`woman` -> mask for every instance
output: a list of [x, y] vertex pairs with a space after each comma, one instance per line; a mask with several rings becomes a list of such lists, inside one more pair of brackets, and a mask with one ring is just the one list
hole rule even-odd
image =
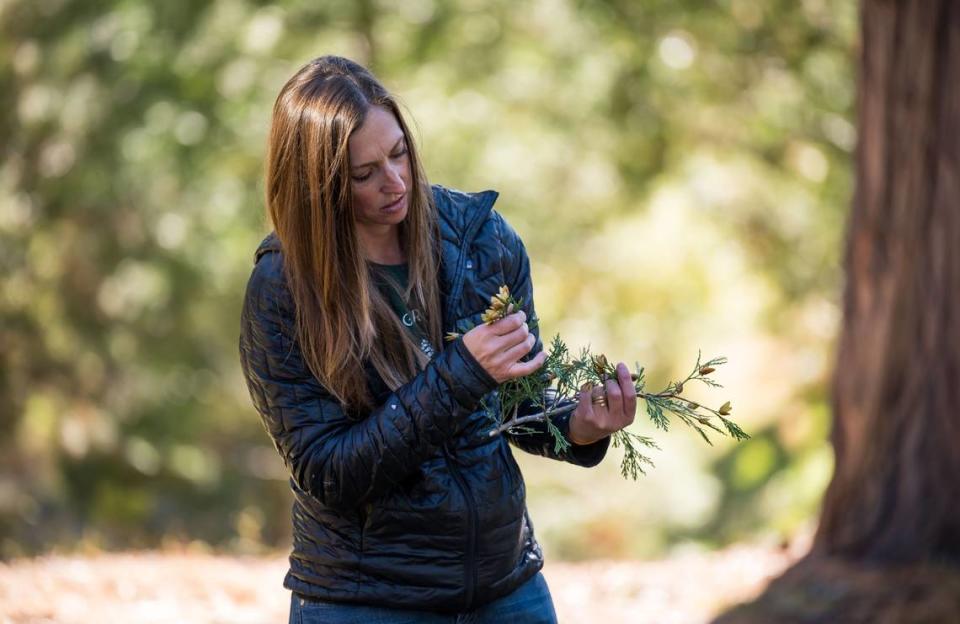
[[[598, 463], [607, 451], [610, 433], [630, 423], [637, 404], [625, 364], [594, 404], [585, 391], [574, 414], [554, 421], [573, 446], [559, 455], [545, 427], [527, 435], [488, 436], [491, 424], [480, 402], [493, 403], [499, 383], [537, 371], [546, 358], [536, 332], [526, 323], [534, 314], [529, 264], [522, 242], [492, 206], [496, 192], [463, 193], [427, 184], [413, 141], [395, 101], [368, 71], [350, 60], [325, 56], [307, 64], [288, 81], [275, 102], [267, 161], [266, 202], [274, 230], [258, 248], [242, 311], [241, 360], [251, 397], [290, 474], [293, 494], [293, 547], [284, 586], [292, 591], [290, 622], [499, 622], [508, 616], [519, 622], [554, 622], [555, 616], [548, 588], [539, 572], [544, 562], [526, 511], [524, 483], [507, 441], [527, 451], [589, 467]], [[488, 326], [479, 318], [502, 283], [527, 307]], [[451, 343], [441, 340], [447, 331], [463, 334]]]

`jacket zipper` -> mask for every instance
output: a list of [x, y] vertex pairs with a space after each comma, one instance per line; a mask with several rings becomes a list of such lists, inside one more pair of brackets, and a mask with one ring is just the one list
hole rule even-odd
[[363, 556], [366, 527], [366, 522], [372, 510], [372, 504], [366, 503], [357, 511], [360, 519], [360, 551], [361, 557]]
[[467, 518], [467, 546], [464, 575], [465, 581], [465, 609], [470, 611], [473, 602], [476, 582], [476, 566], [475, 562], [476, 554], [476, 536], [478, 523], [476, 506], [461, 473], [453, 460], [452, 454], [446, 444], [443, 449], [446, 463], [466, 502], [468, 511]]
[[[467, 505], [467, 546], [464, 575], [465, 583], [465, 610], [471, 610], [474, 598], [477, 572], [475, 564], [478, 520], [476, 505], [469, 491], [465, 480], [453, 459], [453, 454], [448, 445], [444, 444], [443, 449], [445, 461]], [[449, 331], [456, 331], [456, 327], [452, 327], [454, 316], [453, 311], [463, 286], [465, 267], [468, 260], [466, 251], [484, 217], [488, 214], [490, 210], [484, 210], [472, 217], [465, 230], [464, 236], [460, 243], [458, 258], [451, 290], [444, 311], [445, 321], [451, 324]]]

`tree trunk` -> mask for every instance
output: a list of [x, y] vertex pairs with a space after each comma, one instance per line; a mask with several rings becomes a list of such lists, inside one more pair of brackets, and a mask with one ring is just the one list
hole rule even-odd
[[859, 77], [857, 170], [856, 189], [848, 231], [843, 323], [833, 384], [835, 472], [826, 494], [812, 553], [873, 561], [918, 561], [943, 558], [960, 560], [960, 168], [960, 6], [952, 0], [864, 0], [862, 7], [862, 46]]
[[862, 42], [859, 77], [856, 190], [848, 228], [844, 314], [833, 384], [835, 471], [825, 497], [811, 553], [770, 584], [758, 599], [722, 614], [713, 624], [801, 624], [842, 622], [852, 624], [936, 624], [958, 621], [960, 610], [960, 404], [960, 5], [952, 0], [862, 0]]

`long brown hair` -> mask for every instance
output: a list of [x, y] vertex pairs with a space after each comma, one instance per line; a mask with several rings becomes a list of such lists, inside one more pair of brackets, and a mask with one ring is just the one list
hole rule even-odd
[[414, 142], [395, 100], [367, 69], [343, 57], [324, 56], [307, 63], [284, 85], [274, 104], [266, 167], [266, 202], [268, 215], [279, 239], [284, 259], [284, 274], [296, 307], [296, 334], [305, 362], [320, 382], [345, 406], [358, 409], [371, 409], [373, 401], [364, 378], [364, 362], [369, 361], [390, 389], [398, 388], [426, 364], [427, 358], [411, 338], [372, 279], [368, 262], [364, 259], [355, 225], [352, 201], [348, 141], [352, 132], [361, 126], [368, 110], [377, 105], [393, 113], [406, 138], [411, 172], [407, 216], [399, 226], [400, 242], [410, 268], [405, 298], [425, 312], [425, 332], [436, 348], [440, 348], [441, 320], [437, 278], [439, 267], [436, 215], [431, 193]]

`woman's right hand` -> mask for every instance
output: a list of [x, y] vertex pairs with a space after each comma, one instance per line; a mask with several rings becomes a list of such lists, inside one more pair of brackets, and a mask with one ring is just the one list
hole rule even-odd
[[530, 352], [537, 339], [528, 329], [525, 313], [521, 310], [491, 324], [484, 323], [468, 331], [463, 337], [465, 345], [471, 354], [490, 375], [499, 383], [515, 378], [526, 376], [540, 368], [546, 360], [547, 354], [543, 350], [528, 362], [519, 362], [521, 358]]

